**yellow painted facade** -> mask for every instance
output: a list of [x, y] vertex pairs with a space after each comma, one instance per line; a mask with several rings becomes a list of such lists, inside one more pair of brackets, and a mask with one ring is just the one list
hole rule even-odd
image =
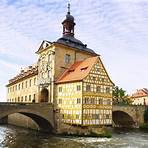
[[56, 91], [57, 93], [56, 98], [58, 106], [63, 117], [63, 120], [65, 123], [74, 124], [85, 126], [94, 125], [111, 125], [112, 123], [112, 92], [113, 84], [108, 76], [108, 75], [100, 59], [98, 59], [97, 63], [94, 65], [87, 77], [82, 80], [83, 81], [75, 82], [71, 82], [59, 84], [58, 83]]
[[[82, 119], [81, 121], [82, 115], [82, 82], [75, 82], [71, 83], [61, 84], [57, 85], [56, 93], [57, 92], [56, 100], [57, 104], [57, 108], [60, 109], [60, 113], [61, 113], [63, 117], [63, 121], [66, 123], [75, 124], [82, 124]], [[76, 89], [79, 87], [81, 89]]]
[[7, 92], [7, 102], [13, 102], [22, 103], [20, 102], [27, 103], [38, 102], [38, 94], [37, 79], [37, 75], [35, 75], [30, 77], [29, 77], [15, 83], [9, 86], [8, 85]]

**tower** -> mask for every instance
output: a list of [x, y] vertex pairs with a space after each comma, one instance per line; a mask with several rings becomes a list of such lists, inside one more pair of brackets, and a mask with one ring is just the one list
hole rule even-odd
[[76, 25], [74, 21], [74, 17], [70, 14], [70, 3], [68, 3], [68, 13], [67, 11], [66, 19], [62, 22], [63, 28], [63, 36], [72, 36], [73, 38], [74, 34], [74, 26]]

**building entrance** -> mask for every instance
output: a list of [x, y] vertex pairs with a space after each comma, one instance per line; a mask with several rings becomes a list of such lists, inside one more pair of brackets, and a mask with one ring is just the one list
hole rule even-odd
[[41, 98], [40, 102], [48, 102], [49, 98], [49, 91], [45, 88], [44, 87], [41, 91]]

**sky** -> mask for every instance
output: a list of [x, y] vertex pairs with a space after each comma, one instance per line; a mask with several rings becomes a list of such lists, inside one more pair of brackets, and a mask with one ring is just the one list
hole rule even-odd
[[[99, 54], [100, 54], [103, 62], [110, 77], [115, 84], [124, 89], [129, 93], [131, 93], [137, 89], [144, 88], [148, 88], [148, 0], [71, 0], [71, 13], [75, 18], [76, 25], [75, 30], [75, 37], [79, 39], [89, 47]], [[67, 10], [67, 4], [68, 0], [0, 0], [0, 101], [6, 101], [6, 89], [5, 85], [8, 84], [8, 80], [19, 73], [20, 69], [28, 66], [36, 62], [38, 57], [35, 53], [43, 40], [55, 41], [62, 36], [62, 27], [61, 23], [65, 17]]]

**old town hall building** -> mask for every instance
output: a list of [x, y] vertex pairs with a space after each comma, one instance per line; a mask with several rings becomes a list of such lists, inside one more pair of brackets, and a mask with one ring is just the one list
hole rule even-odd
[[95, 125], [112, 125], [112, 93], [113, 83], [109, 77], [105, 68], [101, 60], [99, 55], [89, 48], [79, 40], [74, 37], [74, 29], [75, 25], [74, 18], [70, 13], [70, 5], [69, 5], [67, 14], [65, 19], [62, 23], [63, 27], [63, 36], [54, 42], [51, 42], [44, 40], [37, 51], [38, 56], [38, 60], [36, 64], [28, 67], [22, 70], [18, 75], [11, 79], [7, 85], [8, 92], [7, 95], [7, 102], [30, 103], [37, 103], [44, 102], [53, 103], [55, 108], [59, 110], [62, 116], [62, 121], [67, 124], [84, 126]]

